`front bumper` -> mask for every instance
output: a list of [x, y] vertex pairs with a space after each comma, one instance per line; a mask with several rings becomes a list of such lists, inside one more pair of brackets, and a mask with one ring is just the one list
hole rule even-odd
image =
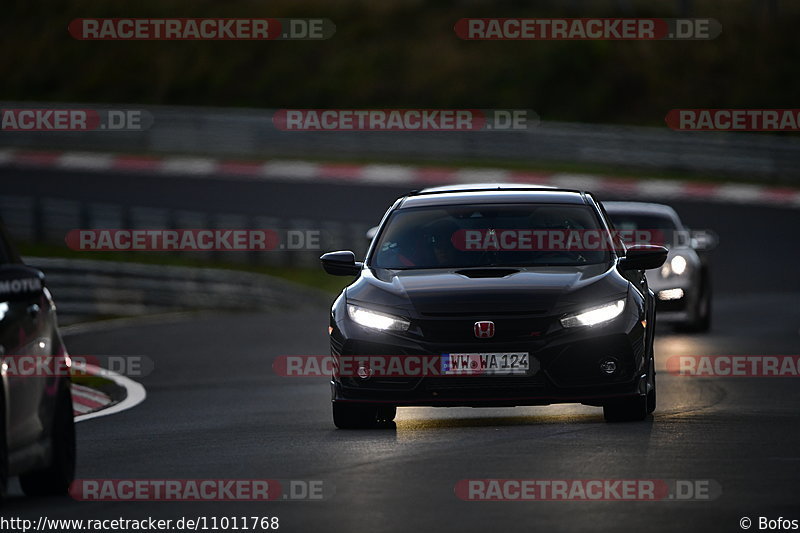
[[[664, 279], [658, 271], [654, 270], [647, 273], [649, 287], [654, 292], [659, 323], [669, 323], [682, 322], [690, 319], [692, 311], [696, 306], [700, 296], [700, 278], [695, 274], [684, 276], [671, 276]], [[682, 297], [673, 299], [661, 299], [661, 291], [673, 291], [679, 288], [683, 293]]]
[[[600, 406], [608, 399], [645, 394], [648, 368], [647, 330], [638, 314], [627, 312], [608, 325], [591, 328], [559, 329], [551, 334], [536, 338], [499, 341], [474, 339], [470, 342], [429, 342], [397, 335], [369, 331], [349, 322], [339, 323], [331, 335], [331, 355], [432, 356], [449, 353], [528, 352], [531, 358], [531, 370], [523, 376], [450, 376], [368, 377], [334, 376], [331, 381], [332, 399], [336, 402], [379, 402], [402, 406], [424, 405], [437, 406], [470, 406], [475, 407], [529, 405], [545, 405], [555, 403], [581, 403]], [[613, 374], [606, 374], [600, 367], [600, 362], [610, 357], [615, 359], [618, 367]]]

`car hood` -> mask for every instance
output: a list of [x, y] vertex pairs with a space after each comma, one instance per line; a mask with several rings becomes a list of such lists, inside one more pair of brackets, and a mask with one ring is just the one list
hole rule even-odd
[[416, 316], [426, 315], [435, 316], [473, 314], [553, 314], [602, 303], [626, 292], [629, 284], [609, 262], [604, 264], [566, 267], [517, 268], [403, 270], [365, 269], [360, 278], [345, 291], [348, 302]]

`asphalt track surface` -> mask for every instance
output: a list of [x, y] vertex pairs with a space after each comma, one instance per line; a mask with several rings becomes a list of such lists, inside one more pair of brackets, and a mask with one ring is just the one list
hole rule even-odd
[[[329, 390], [324, 378], [279, 378], [270, 367], [278, 354], [327, 354], [327, 308], [307, 303], [265, 314], [207, 315], [130, 325], [69, 336], [67, 343], [72, 354], [145, 354], [155, 361], [155, 372], [140, 379], [148, 391], [147, 401], [131, 410], [78, 424], [79, 479], [186, 479], [215, 478], [323, 480], [327, 499], [317, 501], [184, 503], [170, 502], [77, 502], [69, 498], [25, 499], [15, 485], [2, 516], [64, 518], [169, 518], [209, 516], [279, 516], [281, 531], [741, 531], [739, 519], [749, 516], [756, 531], [759, 517], [800, 519], [800, 391], [798, 378], [699, 378], [672, 376], [662, 369], [672, 355], [767, 355], [800, 353], [800, 259], [795, 232], [800, 226], [800, 210], [685, 201], [670, 201], [690, 227], [715, 229], [721, 241], [711, 260], [715, 285], [713, 330], [707, 335], [683, 335], [659, 327], [656, 346], [659, 404], [653, 417], [642, 423], [606, 424], [599, 408], [572, 405], [494, 409], [446, 408], [401, 408], [394, 428], [362, 431], [336, 431], [330, 419]], [[202, 209], [214, 205], [219, 211], [374, 222], [403, 188], [274, 182], [239, 182], [161, 178], [149, 182], [147, 176], [73, 175], [64, 172], [4, 170], [0, 176], [5, 194], [43, 193], [53, 197], [127, 201], [134, 205]], [[458, 480], [475, 478], [715, 480], [723, 492], [712, 501], [472, 502], [459, 500], [453, 490]]]

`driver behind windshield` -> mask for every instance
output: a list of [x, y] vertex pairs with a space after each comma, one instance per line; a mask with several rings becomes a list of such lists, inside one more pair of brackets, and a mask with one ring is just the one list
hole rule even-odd
[[[524, 205], [462, 206], [408, 209], [395, 212], [383, 231], [372, 260], [372, 267], [397, 269], [420, 268], [463, 268], [489, 266], [571, 266], [604, 262], [610, 257], [605, 249], [585, 249], [580, 246], [558, 246], [570, 232], [583, 238], [587, 231], [596, 233], [601, 231], [596, 218], [588, 206], [556, 205]], [[481, 246], [466, 246], [467, 231], [473, 244], [476, 236]], [[546, 235], [544, 240], [531, 239], [532, 232]], [[507, 248], [508, 241], [520, 245]], [[501, 235], [501, 246], [496, 245]]]

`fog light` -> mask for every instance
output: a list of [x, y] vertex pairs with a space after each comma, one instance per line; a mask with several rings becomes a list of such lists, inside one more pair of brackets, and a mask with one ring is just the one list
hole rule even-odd
[[670, 300], [675, 300], [683, 298], [684, 294], [683, 289], [679, 288], [670, 289], [662, 290], [658, 292], [658, 298], [663, 301]]
[[616, 360], [612, 358], [602, 360], [600, 364], [600, 369], [605, 373], [610, 375], [615, 373], [617, 369], [617, 364]]

